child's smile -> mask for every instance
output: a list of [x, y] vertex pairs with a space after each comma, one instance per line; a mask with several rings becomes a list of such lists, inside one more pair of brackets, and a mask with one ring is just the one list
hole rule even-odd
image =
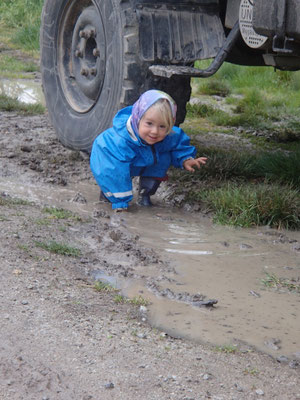
[[158, 110], [154, 108], [150, 108], [143, 116], [140, 121], [139, 126], [139, 135], [147, 144], [152, 145], [163, 140], [168, 133], [168, 129]]

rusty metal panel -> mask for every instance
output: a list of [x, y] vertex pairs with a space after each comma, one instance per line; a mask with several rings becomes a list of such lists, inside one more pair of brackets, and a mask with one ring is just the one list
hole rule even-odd
[[194, 61], [198, 59], [202, 59], [214, 57], [224, 41], [225, 37], [223, 27], [217, 12], [217, 8], [196, 6], [189, 9], [185, 9], [174, 6], [161, 6], [157, 9], [151, 7], [141, 6], [137, 10], [137, 15], [139, 22], [139, 27], [140, 55], [143, 60], [155, 62], [159, 61], [185, 63]]

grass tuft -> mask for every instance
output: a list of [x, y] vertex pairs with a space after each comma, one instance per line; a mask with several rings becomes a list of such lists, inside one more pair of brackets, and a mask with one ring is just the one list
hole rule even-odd
[[266, 273], [266, 278], [261, 280], [265, 287], [272, 288], [280, 289], [284, 288], [291, 292], [293, 292], [300, 293], [300, 283], [299, 278], [297, 279], [291, 279], [291, 280], [284, 278], [280, 278], [273, 274]]
[[300, 229], [300, 196], [299, 192], [290, 188], [273, 184], [273, 185], [264, 184], [257, 185], [245, 184], [239, 187], [234, 184], [229, 184], [225, 187], [208, 190], [200, 194], [201, 199], [207, 208], [212, 210], [215, 214], [213, 219], [216, 223], [246, 227], [265, 225], [276, 228], [296, 229]]
[[115, 288], [114, 287], [107, 283], [105, 283], [101, 281], [97, 281], [94, 286], [95, 290], [101, 292], [113, 292], [119, 290]]
[[0, 5], [0, 26], [2, 31], [8, 27], [13, 30], [13, 35], [11, 40], [16, 46], [16, 44], [27, 50], [39, 50], [39, 34], [41, 13], [44, 0], [1, 0]]
[[286, 185], [287, 184], [291, 186], [296, 189], [300, 187], [300, 150], [290, 153], [284, 153], [279, 151], [270, 153], [261, 153], [254, 162], [253, 167], [257, 172], [259, 171], [264, 177], [274, 182], [278, 182]]
[[81, 255], [81, 251], [78, 249], [65, 244], [59, 243], [55, 241], [51, 241], [48, 243], [37, 241], [35, 241], [35, 245], [38, 247], [43, 249], [49, 252], [61, 255], [67, 256], [78, 257]]
[[141, 296], [140, 295], [132, 298], [133, 299], [129, 299], [121, 295], [116, 295], [114, 299], [114, 302], [118, 304], [126, 304], [124, 303], [131, 304], [137, 306], [145, 306], [149, 305], [149, 302]]
[[13, 206], [11, 207], [24, 205], [27, 206], [32, 206], [34, 203], [27, 200], [22, 199], [18, 198], [14, 198], [9, 196], [6, 196], [2, 194], [0, 194], [0, 206]]
[[39, 104], [26, 104], [19, 101], [6, 95], [0, 94], [0, 111], [5, 111], [10, 112], [14, 111], [19, 112], [23, 114], [32, 115], [42, 114], [45, 112], [45, 108], [43, 105]]
[[237, 352], [238, 350], [237, 346], [235, 345], [227, 344], [229, 345], [217, 346], [216, 346], [215, 350], [219, 352], [222, 352], [228, 354], [232, 354]]
[[36, 62], [30, 61], [26, 61], [20, 60], [15, 57], [5, 54], [0, 53], [0, 65], [1, 77], [12, 78], [24, 78], [29, 76], [25, 74], [36, 72], [39, 71], [39, 67]]
[[228, 96], [231, 92], [231, 90], [228, 84], [225, 80], [215, 79], [213, 78], [209, 80], [205, 80], [205, 81], [199, 89], [197, 93], [199, 94], [210, 95], [214, 95], [224, 97]]
[[59, 208], [53, 207], [45, 207], [42, 211], [43, 213], [48, 214], [50, 218], [61, 220], [59, 219], [74, 219], [78, 221], [81, 221], [81, 217], [74, 215], [71, 211]]

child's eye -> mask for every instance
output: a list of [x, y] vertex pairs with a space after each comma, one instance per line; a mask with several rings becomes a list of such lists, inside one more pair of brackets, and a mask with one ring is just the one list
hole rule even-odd
[[162, 129], [166, 129], [166, 126], [164, 125], [160, 125], [161, 130]]

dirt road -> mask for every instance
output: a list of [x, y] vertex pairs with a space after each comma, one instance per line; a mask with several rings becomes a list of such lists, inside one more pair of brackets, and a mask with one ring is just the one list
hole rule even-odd
[[[21, 400], [115, 399], [130, 400], [193, 400], [212, 399], [216, 400], [267, 399], [300, 399], [300, 370], [297, 360], [275, 360], [268, 356], [244, 349], [236, 351], [231, 348], [218, 349], [180, 339], [175, 339], [151, 327], [148, 323], [144, 307], [127, 302], [115, 291], [95, 290], [91, 272], [100, 268], [121, 269], [117, 261], [126, 255], [132, 274], [139, 265], [146, 266], [154, 262], [164, 268], [165, 264], [160, 255], [142, 245], [138, 237], [126, 231], [120, 220], [105, 210], [78, 216], [67, 214], [60, 216], [52, 213], [46, 200], [43, 204], [32, 196], [31, 201], [21, 201], [14, 198], [11, 188], [16, 185], [52, 189], [57, 187], [66, 188], [93, 180], [89, 170], [87, 156], [64, 148], [58, 142], [46, 116], [25, 117], [10, 113], [0, 113], [0, 163], [1, 185], [7, 188], [0, 196], [1, 307], [0, 344], [0, 399]], [[70, 202], [84, 202], [79, 193]], [[52, 252], [50, 246], [56, 244], [65, 244]]]

